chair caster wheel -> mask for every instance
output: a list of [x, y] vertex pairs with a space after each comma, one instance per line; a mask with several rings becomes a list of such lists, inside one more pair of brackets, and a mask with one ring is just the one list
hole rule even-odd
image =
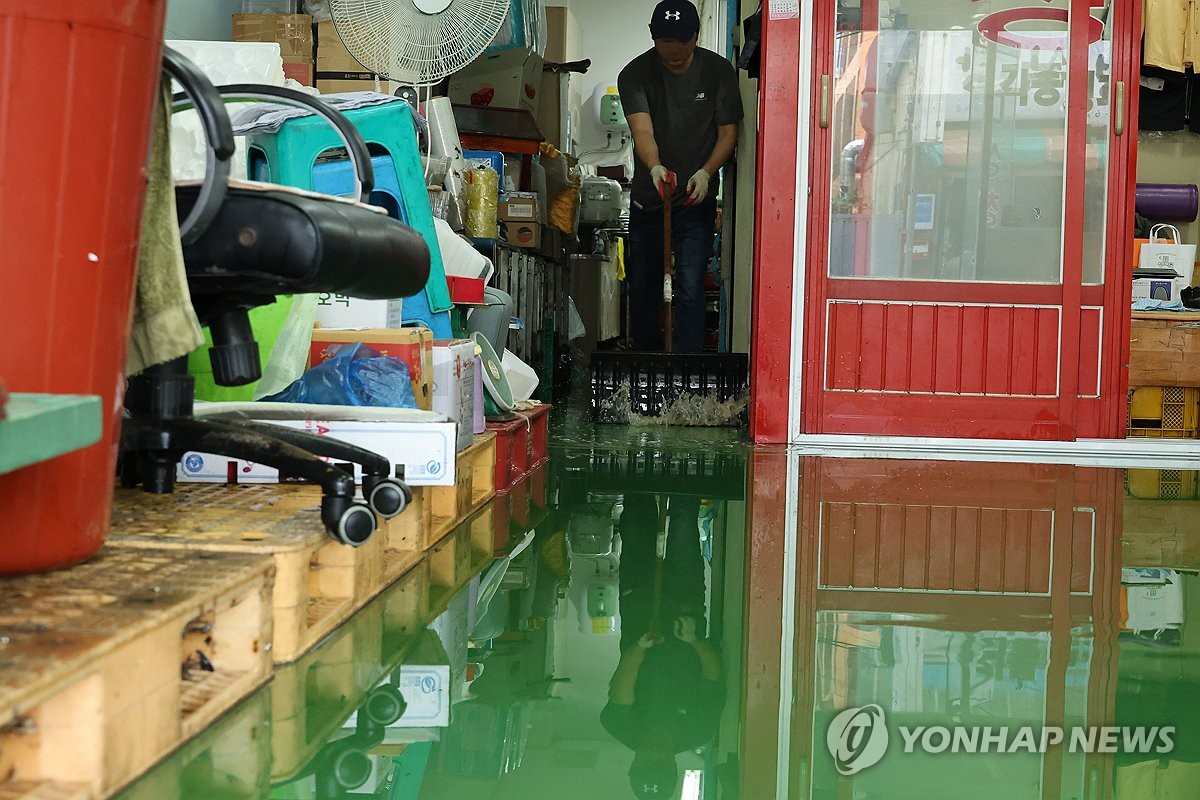
[[354, 547], [360, 546], [368, 541], [376, 530], [376, 521], [372, 510], [365, 504], [341, 497], [324, 497], [321, 506], [321, 518], [332, 538], [344, 544]]
[[410, 501], [412, 496], [411, 489], [404, 483], [393, 478], [383, 478], [371, 484], [364, 480], [364, 490], [369, 506], [384, 519], [390, 519], [402, 513]]
[[385, 683], [374, 688], [367, 696], [361, 707], [359, 713], [364, 715], [370, 723], [385, 727], [391, 725], [401, 718], [407, 709], [407, 704], [399, 690], [390, 684]]

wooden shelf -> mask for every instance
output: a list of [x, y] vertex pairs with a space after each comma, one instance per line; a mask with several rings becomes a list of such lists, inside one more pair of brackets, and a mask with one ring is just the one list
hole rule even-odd
[[7, 406], [7, 418], [0, 421], [0, 474], [5, 473], [89, 446], [99, 441], [101, 434], [101, 405], [99, 396], [35, 394], [15, 393], [10, 396]]

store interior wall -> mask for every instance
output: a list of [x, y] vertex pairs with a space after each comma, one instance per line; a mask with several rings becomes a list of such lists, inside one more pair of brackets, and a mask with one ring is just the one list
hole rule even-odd
[[[736, 185], [725, 192], [733, 191], [735, 207], [732, 263], [726, 262], [723, 267], [726, 286], [730, 286], [731, 351], [741, 353], [750, 352], [752, 283], [755, 226], [756, 222], [756, 174], [758, 115], [758, 80], [748, 78], [746, 71], [738, 70], [744, 116], [739, 134]], [[740, 53], [743, 42], [742, 22], [760, 6], [758, 0], [739, 0], [738, 24], [734, 31], [735, 50]]]
[[230, 41], [232, 37], [232, 15], [242, 11], [243, 0], [206, 0], [202, 2], [195, 0], [169, 0], [165, 25], [165, 38], [172, 39], [210, 41]]
[[615, 84], [620, 71], [630, 61], [653, 46], [648, 27], [652, 6], [645, 0], [607, 0], [601, 3], [590, 0], [571, 0], [563, 3], [549, 2], [567, 6], [579, 24], [583, 34], [582, 49], [583, 55], [592, 62], [587, 73], [579, 76], [579, 89], [585, 109], [582, 115], [580, 138], [580, 151], [603, 146], [606, 138], [596, 122], [589, 125], [588, 102], [599, 84]]

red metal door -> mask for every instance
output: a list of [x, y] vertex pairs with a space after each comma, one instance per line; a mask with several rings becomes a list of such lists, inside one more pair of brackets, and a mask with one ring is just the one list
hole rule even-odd
[[1124, 86], [1136, 60], [1136, 9], [1109, 10], [1103, 0], [1052, 0], [1027, 8], [1022, 0], [939, 2], [933, 0], [864, 0], [860, 9], [819, 3], [815, 18], [810, 218], [805, 292], [802, 432], [1063, 440], [1121, 436], [1128, 332], [1128, 242], [1136, 124]]

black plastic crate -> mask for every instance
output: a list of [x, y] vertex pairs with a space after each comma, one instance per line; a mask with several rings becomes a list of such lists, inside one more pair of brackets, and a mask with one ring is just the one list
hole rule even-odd
[[714, 499], [744, 500], [745, 496], [746, 458], [743, 450], [703, 450], [683, 453], [673, 449], [660, 450], [652, 447], [633, 451], [597, 449], [591, 453], [586, 474], [587, 490], [597, 492], [636, 493], [693, 495]]
[[[683, 424], [736, 426], [746, 422], [745, 401], [748, 395], [748, 356], [744, 354], [699, 353], [689, 354], [618, 351], [595, 351], [591, 357], [591, 406], [593, 420], [604, 423], [628, 423], [631, 415], [646, 417], [661, 417], [666, 409], [678, 408], [680, 398], [701, 398], [723, 407], [718, 411], [732, 411], [692, 421], [687, 418], [670, 419], [672, 423]], [[628, 407], [623, 401], [627, 393]]]

